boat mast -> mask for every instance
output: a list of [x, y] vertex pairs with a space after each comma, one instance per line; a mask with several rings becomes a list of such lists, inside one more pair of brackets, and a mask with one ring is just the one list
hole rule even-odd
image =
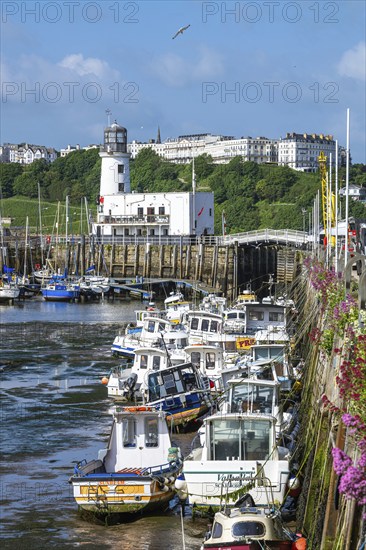
[[23, 280], [23, 284], [25, 283], [27, 274], [27, 256], [28, 236], [28, 227], [29, 219], [27, 215], [26, 220], [26, 224], [25, 243], [24, 261]]
[[42, 226], [41, 207], [40, 188], [40, 184], [41, 183], [37, 182], [38, 190], [38, 200], [39, 214], [40, 234], [41, 255], [41, 264], [43, 268], [44, 262], [44, 246], [42, 234]]
[[59, 216], [60, 206], [60, 202], [59, 200], [57, 206], [56, 225], [56, 243], [55, 252], [54, 267], [54, 271], [57, 272], [57, 267], [56, 263], [57, 263], [58, 250], [58, 246], [59, 226]]

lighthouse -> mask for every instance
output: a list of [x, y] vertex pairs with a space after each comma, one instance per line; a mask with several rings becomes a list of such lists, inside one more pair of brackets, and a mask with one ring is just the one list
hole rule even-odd
[[160, 243], [162, 237], [172, 236], [196, 236], [214, 234], [214, 201], [212, 192], [198, 192], [196, 188], [195, 176], [193, 174], [192, 192], [177, 191], [173, 192], [131, 192], [129, 163], [130, 157], [127, 144], [127, 130], [115, 121], [104, 129], [104, 142], [100, 149], [101, 169], [100, 190], [97, 199], [97, 220], [92, 222], [92, 234], [106, 242], [110, 239], [120, 239], [127, 244], [131, 238], [135, 243], [138, 238], [146, 239], [156, 237]]
[[127, 130], [115, 122], [104, 129], [104, 144], [99, 153], [102, 160], [101, 170], [100, 191], [100, 196], [104, 198], [109, 195], [114, 195], [130, 193], [130, 176], [129, 163], [130, 155], [127, 151]]

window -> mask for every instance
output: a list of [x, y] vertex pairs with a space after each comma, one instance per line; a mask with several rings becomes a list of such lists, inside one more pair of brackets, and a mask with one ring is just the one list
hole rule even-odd
[[158, 215], [165, 215], [165, 208], [164, 206], [160, 206], [159, 209], [158, 213], [160, 214]]
[[190, 326], [191, 330], [197, 330], [199, 321], [198, 318], [192, 318], [191, 321]]
[[212, 351], [211, 353], [206, 353], [206, 366], [205, 364], [206, 369], [214, 369], [215, 367], [215, 355]]
[[142, 369], [146, 369], [147, 367], [148, 360], [148, 356], [144, 354], [145, 355], [141, 355], [140, 362], [140, 368]]
[[150, 448], [154, 447], [158, 447], [159, 443], [159, 439], [158, 420], [157, 418], [146, 418], [145, 421], [145, 446]]
[[252, 320], [260, 321], [264, 319], [264, 311], [255, 311], [251, 310], [253, 311], [249, 311], [249, 319]]
[[210, 332], [218, 332], [218, 321], [212, 320], [210, 326]]
[[221, 524], [217, 522], [215, 522], [213, 527], [212, 538], [221, 538], [223, 530], [223, 528]]
[[147, 220], [148, 222], [152, 222], [154, 221], [155, 209], [152, 207], [148, 207], [147, 210]]
[[245, 420], [247, 419], [229, 420], [216, 419], [210, 422], [210, 437], [211, 441], [210, 454], [210, 460], [229, 460], [233, 458], [244, 460], [266, 460], [270, 453], [271, 427], [271, 423], [266, 420]]
[[143, 207], [138, 207], [137, 210], [137, 215], [139, 219], [142, 219], [143, 217]]
[[152, 366], [153, 370], [159, 370], [160, 368], [161, 357], [159, 356], [153, 356], [153, 361]]
[[203, 319], [202, 322], [201, 326], [201, 330], [205, 332], [208, 332], [209, 326], [209, 320], [207, 319]]
[[155, 329], [155, 322], [153, 321], [149, 321], [148, 324], [147, 328], [147, 332], [152, 333], [154, 333]]
[[232, 530], [232, 535], [236, 537], [257, 536], [263, 535], [265, 533], [265, 529], [264, 525], [260, 522], [250, 521], [241, 521], [243, 522], [238, 522], [233, 525]]
[[123, 445], [123, 447], [136, 447], [136, 442], [135, 423], [134, 419], [130, 418], [126, 418], [122, 420]]
[[123, 174], [124, 172], [124, 166], [123, 164], [119, 164], [118, 167], [118, 174]]
[[269, 312], [269, 321], [278, 321], [283, 322], [284, 320], [284, 313], [282, 312]]
[[200, 356], [201, 356], [200, 352], [192, 352], [191, 355], [191, 361], [194, 366], [199, 367], [200, 365]]

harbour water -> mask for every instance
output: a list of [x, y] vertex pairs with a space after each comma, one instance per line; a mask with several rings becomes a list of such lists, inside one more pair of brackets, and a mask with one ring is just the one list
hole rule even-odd
[[[122, 323], [134, 320], [134, 310], [140, 307], [139, 302], [114, 302], [77, 304], [49, 303], [37, 299], [14, 306], [0, 306], [1, 439], [2, 468], [1, 487], [1, 549], [44, 549], [71, 548], [139, 550], [180, 550], [184, 547], [182, 531], [186, 550], [199, 550], [207, 521], [200, 519], [193, 520], [188, 509], [182, 522], [180, 506], [172, 504], [168, 512], [117, 525], [105, 525], [87, 520], [78, 513], [68, 480], [76, 461], [95, 458], [99, 449], [105, 446], [111, 422], [108, 412], [111, 402], [107, 397], [107, 391], [100, 381], [119, 360], [111, 356], [110, 346]], [[173, 437], [185, 452], [189, 451], [192, 434], [183, 434]]]

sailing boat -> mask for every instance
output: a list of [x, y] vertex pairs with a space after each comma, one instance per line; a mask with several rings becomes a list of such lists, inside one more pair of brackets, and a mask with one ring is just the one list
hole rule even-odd
[[[44, 245], [42, 231], [41, 203], [40, 198], [40, 186], [38, 182], [38, 199], [39, 213], [40, 235], [41, 257], [41, 265], [36, 263], [35, 269], [32, 274], [34, 281], [38, 283], [44, 284], [51, 281], [52, 277], [55, 272], [55, 270], [51, 264], [47, 255], [46, 260], [46, 266], [44, 260]], [[60, 203], [58, 203], [57, 212], [57, 218], [56, 227], [58, 227], [59, 207]], [[50, 251], [49, 248], [48, 255]]]
[[5, 252], [1, 214], [0, 215], [0, 221], [1, 243], [1, 250], [2, 258], [3, 272], [2, 276], [0, 280], [0, 303], [7, 303], [11, 304], [14, 303], [14, 300], [19, 297], [20, 290], [19, 289], [12, 279], [12, 275], [15, 269], [7, 267], [6, 263]]
[[34, 295], [39, 293], [41, 285], [38, 283], [30, 283], [29, 279], [27, 275], [27, 252], [29, 245], [28, 239], [29, 223], [29, 219], [27, 215], [26, 220], [25, 247], [24, 256], [24, 260], [23, 275], [18, 282], [18, 284], [20, 291], [20, 297], [25, 298], [33, 297]]

